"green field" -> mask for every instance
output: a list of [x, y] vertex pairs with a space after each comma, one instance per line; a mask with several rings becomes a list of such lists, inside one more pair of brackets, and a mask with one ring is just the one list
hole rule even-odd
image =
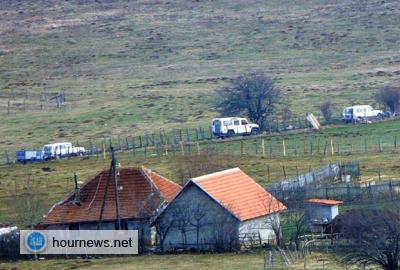
[[[117, 270], [137, 270], [141, 269], [152, 270], [161, 269], [159, 270], [180, 269], [212, 270], [223, 269], [237, 270], [244, 269], [263, 269], [264, 261], [264, 253], [256, 251], [256, 252], [245, 253], [207, 254], [189, 255], [185, 254], [175, 255], [166, 255], [160, 256], [156, 255], [148, 256], [125, 257], [102, 259], [83, 260], [81, 259], [62, 259], [60, 260], [48, 259], [41, 261], [22, 261], [14, 263], [0, 263], [0, 269], [11, 269], [11, 267], [17, 267], [22, 270], [29, 269], [57, 270], [68, 269], [106, 269], [111, 268]], [[327, 269], [338, 270], [344, 268], [339, 263], [335, 262], [335, 258], [330, 255], [319, 253], [314, 253], [308, 256], [307, 269]], [[302, 259], [292, 265], [290, 269], [304, 269], [304, 264]], [[282, 263], [278, 263], [281, 258], [275, 258], [275, 267], [272, 269], [286, 269]]]
[[[400, 5], [398, 1], [299, 1], [193, 1], [123, 1], [108, 2], [44, 1], [30, 2], [3, 1], [0, 12], [0, 139], [0, 150], [14, 150], [21, 147], [37, 147], [47, 142], [65, 140], [77, 141], [117, 134], [134, 135], [163, 128], [201, 126], [208, 125], [211, 117], [217, 115], [213, 90], [227, 83], [231, 78], [254, 69], [268, 70], [277, 79], [277, 83], [283, 94], [282, 108], [288, 105], [294, 113], [301, 116], [308, 112], [317, 112], [320, 101], [331, 97], [337, 117], [343, 107], [353, 103], [373, 103], [374, 92], [380, 87], [398, 82], [400, 71], [399, 41]], [[38, 108], [41, 93], [53, 94], [62, 91], [67, 92], [67, 109]], [[11, 95], [11, 113], [7, 115], [7, 104]], [[29, 105], [26, 111], [22, 110], [24, 102]]]

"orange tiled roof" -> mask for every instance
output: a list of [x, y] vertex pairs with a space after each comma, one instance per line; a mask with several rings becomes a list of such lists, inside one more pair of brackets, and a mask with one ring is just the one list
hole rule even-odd
[[145, 172], [155, 185], [166, 201], [169, 202], [173, 199], [182, 188], [181, 186], [160, 175], [155, 172], [151, 170], [146, 168], [142, 168], [144, 172]]
[[[116, 220], [115, 208], [115, 190], [113, 177], [109, 175], [109, 170], [104, 170], [80, 188], [80, 205], [73, 204], [74, 194], [70, 194], [66, 199], [56, 204], [38, 225], [64, 224], [82, 222], [93, 222], [99, 220], [102, 205], [107, 184], [107, 179], [110, 177], [107, 196], [103, 216], [103, 220]], [[121, 188], [119, 192], [120, 212], [121, 219], [148, 217], [156, 209], [163, 199], [167, 201], [174, 195], [174, 192], [178, 193], [181, 188], [180, 186], [159, 175], [154, 181], [151, 177], [146, 177], [141, 169], [133, 168], [120, 169], [120, 179], [119, 184]], [[159, 193], [153, 193], [154, 187], [158, 189]]]
[[343, 203], [343, 201], [333, 200], [325, 199], [321, 199], [315, 198], [313, 199], [308, 199], [307, 202], [315, 203], [319, 204], [330, 205], [338, 205], [342, 203]]
[[237, 168], [227, 170], [195, 178], [191, 180], [242, 221], [251, 219], [267, 215], [285, 210], [287, 208], [257, 183], [253, 179], [238, 168]]

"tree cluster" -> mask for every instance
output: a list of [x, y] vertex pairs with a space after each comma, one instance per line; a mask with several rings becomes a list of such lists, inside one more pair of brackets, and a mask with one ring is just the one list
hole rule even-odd
[[219, 102], [218, 106], [222, 114], [226, 116], [233, 116], [245, 114], [249, 117], [250, 121], [258, 124], [261, 130], [264, 130], [266, 126], [266, 121], [267, 117], [273, 115], [275, 112], [277, 104], [280, 98], [280, 91], [275, 85], [275, 80], [266, 73], [262, 71], [256, 71], [239, 76], [232, 81], [230, 86], [226, 86], [218, 91], [219, 98]]

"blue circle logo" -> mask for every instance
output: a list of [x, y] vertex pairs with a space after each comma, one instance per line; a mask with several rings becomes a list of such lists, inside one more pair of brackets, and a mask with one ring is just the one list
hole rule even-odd
[[33, 232], [29, 232], [25, 237], [25, 246], [29, 251], [33, 253], [37, 253], [41, 252], [46, 248], [47, 244], [47, 238], [45, 234], [39, 231], [31, 231]]

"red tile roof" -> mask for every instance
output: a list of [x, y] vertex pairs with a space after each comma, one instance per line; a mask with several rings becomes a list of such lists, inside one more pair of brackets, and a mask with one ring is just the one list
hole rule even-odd
[[[119, 192], [120, 210], [120, 215], [121, 219], [136, 218], [146, 218], [155, 210], [163, 200], [169, 201], [182, 187], [157, 174], [153, 173], [149, 176], [144, 171], [149, 169], [128, 168], [120, 169], [120, 179], [119, 184], [121, 188]], [[99, 220], [102, 205], [107, 184], [107, 179], [110, 177], [107, 196], [103, 216], [103, 220], [116, 220], [115, 208], [115, 192], [113, 176], [110, 176], [108, 170], [104, 170], [80, 188], [80, 205], [73, 204], [74, 197], [73, 192], [64, 200], [55, 205], [38, 225], [62, 224], [82, 222], [93, 222]]]
[[149, 169], [145, 168], [143, 168], [143, 172], [150, 178], [162, 195], [164, 199], [168, 202], [170, 202], [177, 194], [182, 188], [181, 186], [177, 184]]
[[238, 168], [237, 168], [227, 170], [195, 178], [192, 181], [242, 221], [264, 216], [282, 211], [287, 208], [269, 193], [249, 176]]
[[322, 199], [314, 198], [315, 199], [310, 199], [306, 200], [307, 202], [320, 204], [329, 205], [338, 205], [342, 203], [343, 203], [343, 201], [333, 200], [326, 199]]

